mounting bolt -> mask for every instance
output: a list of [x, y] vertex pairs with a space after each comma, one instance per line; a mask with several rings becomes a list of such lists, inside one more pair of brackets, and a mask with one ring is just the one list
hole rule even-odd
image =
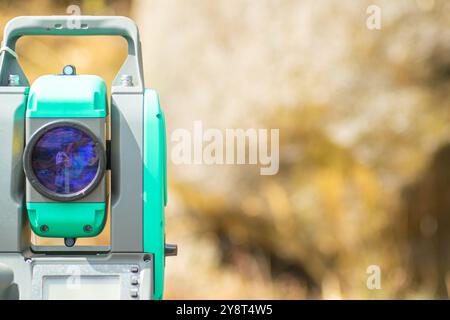
[[66, 247], [72, 247], [74, 246], [76, 242], [76, 238], [64, 238], [64, 243]]
[[92, 229], [93, 229], [91, 225], [85, 225], [83, 229], [84, 229], [84, 231], [88, 233], [92, 231]]
[[20, 79], [19, 75], [15, 74], [10, 74], [8, 78], [8, 85], [11, 86], [19, 86], [20, 84]]
[[46, 233], [44, 232], [48, 232], [49, 228], [47, 225], [43, 225], [40, 227], [40, 231]]
[[164, 250], [165, 252], [165, 256], [177, 256], [178, 254], [178, 246], [175, 244], [167, 244], [166, 242]]
[[76, 75], [76, 69], [74, 65], [66, 65], [65, 67], [64, 65], [63, 71], [63, 75]]
[[122, 75], [120, 79], [121, 79], [122, 86], [128, 87], [132, 87], [133, 85], [133, 77], [132, 75], [128, 75], [124, 74], [126, 75]]

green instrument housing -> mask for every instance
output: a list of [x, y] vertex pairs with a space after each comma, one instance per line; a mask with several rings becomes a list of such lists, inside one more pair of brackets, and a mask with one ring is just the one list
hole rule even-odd
[[26, 113], [26, 118], [105, 118], [108, 114], [107, 91], [105, 81], [100, 77], [93, 75], [76, 75], [72, 76], [62, 75], [46, 75], [38, 78], [32, 85], [30, 89]]
[[[137, 25], [128, 17], [106, 16], [78, 16], [82, 28], [69, 28], [71, 16], [25, 16], [13, 18], [5, 28], [2, 45], [5, 50], [0, 56], [0, 94], [2, 102], [2, 126], [0, 137], [5, 146], [2, 150], [0, 172], [4, 179], [0, 179], [2, 193], [0, 217], [0, 259], [12, 273], [15, 289], [13, 298], [28, 299], [48, 299], [44, 282], [53, 276], [66, 276], [73, 265], [81, 268], [80, 277], [120, 275], [122, 280], [128, 277], [130, 281], [120, 281], [120, 299], [131, 300], [163, 299], [165, 257], [177, 255], [177, 245], [165, 243], [165, 223], [164, 212], [167, 201], [167, 185], [166, 134], [164, 116], [156, 91], [145, 88], [141, 43]], [[47, 75], [39, 78], [31, 85], [15, 54], [17, 40], [25, 36], [112, 36], [124, 38], [128, 45], [128, 54], [111, 84], [109, 97], [105, 82], [99, 77], [92, 75], [77, 75], [75, 66], [65, 65], [61, 75]], [[83, 152], [70, 152], [79, 146], [78, 142], [93, 141], [100, 159], [97, 174], [90, 184], [77, 183], [80, 188], [72, 188], [79, 177], [74, 171], [74, 163], [81, 168], [81, 162], [70, 162]], [[76, 245], [72, 238], [94, 237], [104, 229], [106, 219], [110, 220], [110, 244]], [[35, 234], [42, 237], [66, 238], [65, 247], [32, 243], [29, 233], [29, 224]], [[103, 292], [100, 286], [86, 289], [102, 297]], [[45, 135], [52, 130], [69, 139], [54, 139], [52, 135]], [[69, 133], [80, 131], [88, 136], [80, 140]], [[79, 171], [88, 180], [94, 175], [92, 170], [88, 178], [87, 171]], [[99, 173], [110, 169], [109, 179]], [[106, 140], [106, 132], [110, 128], [110, 141]]]
[[[27, 203], [28, 216], [33, 232], [39, 236], [44, 237], [52, 237], [63, 238], [69, 236], [76, 238], [91, 237], [98, 234], [103, 229], [106, 218], [106, 203], [54, 203]], [[44, 233], [39, 226], [48, 226], [49, 229]], [[93, 229], [85, 229], [88, 224]]]
[[154, 258], [154, 299], [162, 299], [164, 286], [165, 246], [165, 226], [164, 209], [167, 203], [166, 133], [164, 115], [160, 105], [158, 96], [156, 92], [146, 88], [144, 96], [144, 154], [143, 163], [144, 167], [143, 180], [143, 226], [144, 252], [153, 254]]
[[[40, 118], [50, 122], [61, 119], [80, 122], [90, 118], [96, 118], [105, 123], [108, 112], [107, 93], [106, 84], [102, 78], [92, 75], [46, 75], [38, 78], [32, 85], [29, 92], [26, 113], [27, 124]], [[101, 202], [86, 202], [82, 200], [74, 202], [65, 202], [43, 201], [35, 202], [31, 199], [27, 199], [26, 206], [31, 227], [34, 233], [42, 237], [65, 238], [74, 238], [93, 237], [97, 235], [103, 230], [106, 219], [106, 200]]]

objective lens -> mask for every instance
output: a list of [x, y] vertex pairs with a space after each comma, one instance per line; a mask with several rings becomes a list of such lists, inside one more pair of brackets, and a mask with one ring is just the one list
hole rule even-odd
[[99, 156], [95, 141], [90, 135], [78, 128], [69, 126], [63, 126], [50, 129], [38, 139], [32, 148], [31, 153], [31, 168], [38, 182], [49, 191], [57, 194], [66, 195], [76, 193], [85, 189], [97, 178], [99, 165]]

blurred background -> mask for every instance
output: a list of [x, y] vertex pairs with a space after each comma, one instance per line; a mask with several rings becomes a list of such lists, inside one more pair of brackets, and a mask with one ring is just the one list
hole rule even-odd
[[[450, 288], [450, 2], [445, 0], [376, 0], [364, 1], [264, 0], [217, 1], [197, 0], [140, 0], [38, 1], [0, 0], [1, 27], [17, 15], [65, 15], [68, 5], [79, 5], [84, 15], [124, 15], [135, 19], [140, 29], [143, 48], [146, 85], [159, 91], [168, 126], [169, 186], [169, 205], [166, 211], [168, 242], [179, 244], [179, 257], [166, 259], [166, 299], [266, 299], [358, 299], [449, 298]], [[171, 133], [178, 128], [191, 130], [195, 120], [202, 120], [204, 128], [280, 128], [280, 170], [276, 176], [260, 176], [258, 166], [174, 165], [170, 160], [172, 146]], [[65, 64], [76, 64], [79, 73], [99, 74], [111, 83], [126, 54], [125, 40], [105, 37], [80, 38], [30, 37], [20, 40], [17, 48], [21, 64], [31, 81], [43, 74], [58, 73]], [[382, 17], [380, 30], [369, 30], [365, 23], [370, 15], [366, 11], [371, 3], [380, 7]], [[372, 265], [379, 266], [381, 273], [381, 290], [369, 290], [367, 268]], [[104, 233], [97, 241], [107, 241], [108, 234]]]

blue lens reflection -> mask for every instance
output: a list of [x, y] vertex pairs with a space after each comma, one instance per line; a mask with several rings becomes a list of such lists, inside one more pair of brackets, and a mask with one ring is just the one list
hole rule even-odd
[[62, 126], [50, 130], [43, 135], [37, 142], [33, 148], [31, 158], [31, 162], [32, 168], [37, 179], [44, 187], [51, 191], [61, 194], [70, 194], [75, 193], [84, 189], [96, 178], [99, 164], [99, 159], [94, 140], [87, 134], [81, 130], [70, 126]]

